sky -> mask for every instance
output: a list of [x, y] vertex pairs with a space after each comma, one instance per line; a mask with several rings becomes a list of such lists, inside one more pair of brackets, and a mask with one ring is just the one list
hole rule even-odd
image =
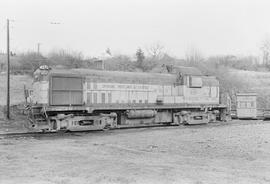
[[11, 19], [10, 26], [11, 50], [15, 52], [36, 51], [39, 42], [41, 53], [46, 54], [51, 51], [59, 49], [65, 49], [73, 51], [81, 52], [88, 57], [97, 57], [102, 56], [107, 48], [110, 48], [112, 54], [123, 54], [134, 55], [136, 51], [139, 47], [145, 50], [153, 45], [158, 44], [164, 46], [164, 51], [171, 55], [182, 58], [189, 49], [195, 49], [200, 51], [204, 56], [233, 54], [234, 55], [260, 55], [259, 49], [263, 40], [269, 37], [270, 33], [270, 0], [0, 0], [0, 52], [6, 52], [6, 18]]

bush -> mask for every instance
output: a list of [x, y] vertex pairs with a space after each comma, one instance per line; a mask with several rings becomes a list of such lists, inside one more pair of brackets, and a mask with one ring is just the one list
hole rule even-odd
[[48, 55], [48, 59], [49, 63], [51, 66], [60, 65], [66, 66], [68, 68], [81, 68], [86, 66], [87, 65], [84, 60], [83, 54], [80, 52], [66, 50], [62, 49], [63, 50], [54, 51], [49, 53]]
[[40, 65], [48, 64], [48, 60], [40, 54], [33, 52], [28, 52], [26, 53], [20, 54], [16, 56], [10, 58], [11, 69], [11, 73], [16, 74], [21, 74], [30, 73], [37, 69]]
[[105, 64], [105, 68], [106, 70], [121, 71], [136, 71], [136, 63], [132, 61], [131, 61], [130, 57], [123, 55], [116, 55], [118, 56], [114, 56], [105, 60], [104, 59]]

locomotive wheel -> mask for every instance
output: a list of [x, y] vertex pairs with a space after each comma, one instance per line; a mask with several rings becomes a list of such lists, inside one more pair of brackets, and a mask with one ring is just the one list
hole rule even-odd
[[184, 124], [183, 123], [183, 118], [180, 114], [177, 119], [178, 121], [178, 125]]

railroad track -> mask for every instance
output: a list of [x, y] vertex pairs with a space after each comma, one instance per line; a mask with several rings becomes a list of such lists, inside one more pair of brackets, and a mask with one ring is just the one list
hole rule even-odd
[[236, 120], [238, 121], [222, 122], [215, 122], [206, 124], [188, 125], [187, 126], [183, 125], [176, 125], [174, 124], [168, 125], [161, 124], [163, 125], [146, 125], [130, 127], [121, 127], [110, 129], [98, 130], [78, 131], [72, 131], [44, 132], [33, 132], [13, 133], [8, 133], [0, 134], [0, 138], [7, 137], [7, 138], [18, 137], [31, 137], [60, 136], [66, 136], [73, 135], [77, 136], [82, 135], [87, 133], [112, 132], [117, 130], [126, 129], [141, 129], [146, 128], [144, 129], [151, 128], [164, 128], [168, 128], [177, 126], [182, 129], [188, 128], [199, 129], [212, 127], [229, 126], [237, 126], [241, 124], [243, 125], [250, 124], [260, 124], [269, 123], [269, 121], [262, 121], [258, 120], [248, 121]]
[[147, 125], [141, 125], [143, 126], [125, 127], [121, 127], [109, 129], [97, 130], [78, 131], [67, 131], [49, 132], [26, 132], [10, 133], [6, 133], [0, 134], [0, 137], [6, 137], [10, 138], [15, 137], [37, 137], [48, 136], [52, 136], [75, 135], [88, 133], [99, 132], [104, 132], [117, 130], [124, 129], [137, 129], [148, 128], [165, 127], [169, 127], [180, 126], [178, 125]]

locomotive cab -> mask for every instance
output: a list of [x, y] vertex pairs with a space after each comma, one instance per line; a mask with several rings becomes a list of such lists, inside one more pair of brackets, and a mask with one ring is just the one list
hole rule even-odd
[[48, 93], [49, 83], [49, 72], [52, 69], [45, 65], [42, 66], [40, 66], [33, 74], [33, 78], [34, 78], [32, 86], [33, 90], [33, 92], [31, 98], [31, 103], [36, 104], [47, 104], [49, 95]]
[[49, 67], [45, 66], [42, 66], [34, 72], [33, 92], [32, 100], [34, 104], [40, 104], [52, 106], [77, 106], [84, 105], [83, 98], [83, 77], [80, 75], [73, 75], [61, 73], [53, 73]]

